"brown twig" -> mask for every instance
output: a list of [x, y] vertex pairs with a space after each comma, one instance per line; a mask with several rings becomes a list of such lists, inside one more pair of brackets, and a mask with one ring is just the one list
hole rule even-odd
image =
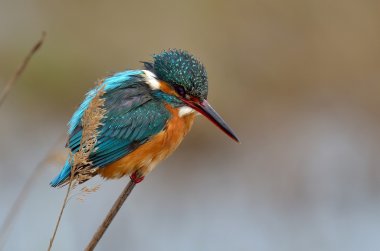
[[34, 45], [15, 72], [5, 85], [3, 89], [0, 94], [0, 106], [1, 106], [7, 96], [19, 77], [20, 77], [28, 64], [28, 63], [37, 50], [41, 47], [44, 41], [47, 32], [43, 32], [41, 37], [39, 41]]
[[134, 188], [136, 184], [134, 181], [130, 180], [129, 182], [117, 199], [110, 210], [100, 226], [98, 228], [91, 240], [85, 249], [85, 251], [90, 251], [94, 250], [99, 241], [102, 237], [114, 218]]
[[55, 154], [54, 150], [58, 144], [62, 142], [63, 136], [61, 136], [53, 145], [50, 149], [51, 149], [39, 163], [38, 163], [36, 167], [28, 178], [21, 190], [21, 191], [17, 197], [4, 221], [3, 225], [0, 228], [0, 250], [2, 250], [6, 241], [6, 237], [10, 230], [15, 219], [23, 205], [28, 195], [30, 190], [36, 179], [39, 175], [42, 169], [51, 161]]

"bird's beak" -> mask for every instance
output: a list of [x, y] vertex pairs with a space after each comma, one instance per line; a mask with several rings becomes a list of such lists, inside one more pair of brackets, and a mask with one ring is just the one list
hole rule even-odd
[[240, 142], [237, 136], [227, 124], [221, 117], [212, 107], [207, 101], [206, 99], [202, 100], [198, 100], [194, 101], [184, 100], [186, 104], [200, 113], [210, 120], [212, 122], [224, 132], [231, 138], [235, 141], [239, 143]]

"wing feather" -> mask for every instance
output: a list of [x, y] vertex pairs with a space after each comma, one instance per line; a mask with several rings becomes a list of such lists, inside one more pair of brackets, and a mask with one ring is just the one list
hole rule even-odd
[[[102, 167], [111, 163], [123, 157], [150, 139], [149, 138], [163, 130], [167, 121], [171, 116], [163, 104], [155, 99], [151, 96], [149, 87], [144, 83], [137, 82], [127, 85], [122, 88], [113, 89], [105, 93], [102, 98], [106, 99], [104, 107], [107, 111], [106, 115], [102, 120], [102, 125], [99, 129], [100, 133], [94, 149], [97, 150], [90, 154], [90, 160], [95, 167]], [[74, 153], [79, 150], [82, 133], [82, 125], [79, 123], [71, 135], [68, 142], [68, 146]]]
[[[105, 100], [104, 107], [107, 111], [105, 117], [102, 119], [97, 142], [89, 158], [93, 167], [97, 167], [101, 168], [125, 156], [149, 140], [153, 136], [163, 130], [171, 115], [169, 111], [165, 108], [164, 104], [156, 99], [151, 95], [149, 86], [145, 83], [146, 79], [141, 71], [125, 71], [127, 72], [118, 73], [104, 80], [103, 83], [105, 92], [102, 97]], [[96, 87], [87, 94], [86, 98], [75, 113], [69, 123], [69, 138], [66, 146], [74, 153], [79, 151], [82, 134], [82, 129], [81, 120], [84, 112], [99, 89]], [[65, 165], [58, 176], [51, 183], [52, 186], [57, 186], [65, 183], [69, 176], [71, 168], [70, 161], [66, 161]]]

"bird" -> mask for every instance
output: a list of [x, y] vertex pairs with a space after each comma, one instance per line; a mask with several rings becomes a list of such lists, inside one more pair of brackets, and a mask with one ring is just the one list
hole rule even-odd
[[[116, 179], [129, 175], [131, 180], [137, 183], [141, 182], [155, 167], [158, 163], [173, 153], [191, 128], [196, 115], [200, 114], [204, 116], [235, 141], [239, 142], [238, 137], [207, 101], [208, 93], [208, 76], [204, 65], [195, 57], [185, 50], [177, 49], [168, 49], [152, 56], [152, 62], [140, 62], [144, 65], [142, 70], [127, 70], [116, 73], [105, 78], [100, 81], [100, 88], [96, 87], [88, 92], [83, 102], [74, 113], [68, 124], [68, 139], [66, 145], [73, 155], [79, 151], [83, 132], [83, 117], [91, 102], [102, 88], [101, 97], [104, 101], [103, 108], [106, 113], [97, 129], [96, 142], [94, 147], [89, 155], [88, 168], [93, 171], [85, 181], [97, 175], [101, 176], [106, 179]], [[60, 187], [68, 184], [71, 176], [72, 162], [69, 156], [59, 174], [49, 183], [53, 187]]]

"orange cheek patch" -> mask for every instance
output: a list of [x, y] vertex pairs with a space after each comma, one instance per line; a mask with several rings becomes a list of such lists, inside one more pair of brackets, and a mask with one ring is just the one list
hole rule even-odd
[[175, 90], [166, 82], [162, 81], [160, 81], [160, 90], [168, 94], [173, 95], [177, 97], [179, 97], [179, 96]]

